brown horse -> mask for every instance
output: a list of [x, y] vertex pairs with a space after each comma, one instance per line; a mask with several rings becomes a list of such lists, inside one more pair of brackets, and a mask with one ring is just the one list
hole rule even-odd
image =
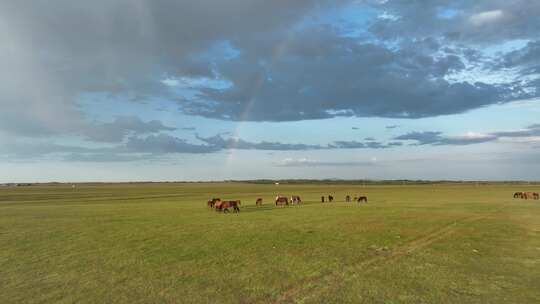
[[329, 195], [328, 196], [328, 200], [329, 202], [333, 202], [334, 198], [333, 196]]
[[522, 194], [522, 198], [527, 200], [528, 199], [532, 199], [533, 197], [533, 193], [531, 192], [523, 192]]
[[351, 200], [351, 198], [348, 194], [345, 198], [346, 203], [347, 202], [350, 202]]
[[325, 201], [325, 196], [321, 196], [321, 202], [324, 203]]
[[301, 203], [301, 199], [300, 196], [296, 195], [292, 195], [294, 196], [291, 196], [291, 204], [297, 204]]
[[256, 203], [257, 207], [258, 206], [263, 204], [263, 199], [261, 198], [257, 198]]
[[275, 199], [275, 204], [276, 206], [281, 205], [281, 206], [285, 205], [289, 205], [289, 201], [287, 197], [281, 196], [277, 196]]
[[362, 201], [366, 203], [368, 202], [368, 200], [367, 196], [359, 196], [357, 202], [359, 203], [363, 202]]
[[540, 197], [539, 193], [533, 193], [533, 199], [538, 200], [540, 199]]
[[241, 203], [241, 201], [239, 200], [233, 200], [231, 201], [220, 201], [216, 203], [216, 211], [221, 212], [227, 213], [229, 212], [228, 208], [233, 207], [235, 213], [239, 213], [240, 212], [240, 208], [239, 207]]
[[513, 196], [515, 198], [523, 198], [523, 192], [515, 192]]
[[221, 201], [220, 198], [213, 198], [207, 202], [208, 207], [213, 208], [214, 208], [215, 204], [219, 201]]

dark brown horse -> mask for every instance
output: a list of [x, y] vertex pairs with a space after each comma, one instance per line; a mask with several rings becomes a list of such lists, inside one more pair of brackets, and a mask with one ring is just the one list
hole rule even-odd
[[357, 201], [359, 203], [363, 202], [367, 203], [368, 201], [368, 200], [367, 196], [360, 196]]
[[328, 195], [328, 200], [329, 202], [333, 202], [334, 198], [332, 195]]
[[281, 205], [281, 206], [286, 205], [290, 204], [289, 203], [289, 201], [287, 197], [281, 196], [277, 196], [275, 200], [275, 204], [276, 206]]
[[515, 192], [513, 196], [515, 198], [523, 198], [523, 192]]
[[324, 203], [325, 201], [325, 196], [321, 196], [321, 202]]
[[292, 195], [294, 196], [291, 196], [291, 204], [297, 204], [301, 203], [301, 199], [300, 196], [296, 195]]
[[347, 202], [350, 202], [351, 200], [351, 198], [348, 194], [345, 198], [346, 203]]
[[261, 198], [257, 198], [256, 203], [257, 207], [258, 206], [263, 204], [263, 199]]
[[215, 204], [216, 211], [221, 212], [227, 213], [229, 212], [228, 208], [232, 207], [233, 208], [235, 213], [241, 212], [239, 206], [241, 205], [241, 201], [239, 200], [233, 200], [231, 201], [220, 201]]

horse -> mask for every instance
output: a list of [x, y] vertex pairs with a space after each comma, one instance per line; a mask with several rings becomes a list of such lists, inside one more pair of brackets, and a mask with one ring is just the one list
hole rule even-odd
[[328, 196], [328, 200], [329, 202], [333, 202], [334, 198], [333, 196], [329, 195]]
[[296, 195], [292, 195], [294, 196], [291, 196], [291, 204], [297, 204], [301, 203], [301, 199], [300, 196]]
[[525, 192], [521, 195], [523, 195], [522, 198], [527, 199], [534, 199], [535, 196], [533, 192]]
[[227, 213], [229, 212], [228, 208], [233, 207], [235, 213], [239, 213], [240, 212], [240, 208], [239, 207], [241, 203], [241, 201], [239, 200], [233, 200], [231, 201], [220, 201], [217, 203], [216, 204], [216, 211], [220, 212], [221, 211], [225, 212], [223, 213]]
[[289, 205], [289, 201], [287, 197], [281, 196], [276, 196], [275, 200], [275, 204], [276, 206], [281, 205], [281, 206], [285, 205]]
[[214, 208], [215, 204], [219, 201], [220, 201], [220, 198], [213, 198], [207, 202], [208, 207], [213, 208]]
[[515, 198], [523, 198], [523, 192], [515, 192], [513, 196]]
[[347, 202], [350, 202], [351, 198], [348, 194], [345, 198], [346, 203]]
[[359, 196], [357, 202], [359, 203], [363, 202], [362, 201], [366, 203], [368, 202], [368, 200], [367, 196]]
[[538, 200], [540, 199], [540, 197], [539, 193], [533, 193], [533, 199]]
[[325, 201], [325, 196], [321, 196], [321, 202], [324, 203]]
[[258, 198], [257, 197], [256, 202], [257, 207], [258, 205], [262, 205], [263, 203], [263, 199], [262, 198]]

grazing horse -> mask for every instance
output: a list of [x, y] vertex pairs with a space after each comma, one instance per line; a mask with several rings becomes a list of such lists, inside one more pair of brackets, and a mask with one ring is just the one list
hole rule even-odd
[[350, 202], [351, 200], [351, 198], [348, 194], [345, 198], [346, 203], [347, 202]]
[[362, 201], [366, 203], [368, 202], [368, 200], [367, 196], [359, 196], [357, 202], [359, 203], [363, 202]]
[[294, 196], [291, 196], [291, 204], [297, 204], [301, 203], [301, 199], [300, 196], [296, 195], [292, 195]]
[[533, 193], [533, 199], [538, 200], [540, 199], [540, 197], [539, 193]]
[[325, 196], [321, 196], [321, 202], [324, 203], [325, 201]]
[[523, 198], [523, 192], [515, 192], [513, 196], [515, 198]]
[[256, 203], [257, 207], [258, 205], [262, 205], [263, 203], [263, 199], [261, 198], [257, 198]]
[[224, 213], [228, 213], [229, 212], [228, 208], [233, 207], [235, 213], [239, 213], [240, 212], [240, 208], [239, 207], [241, 203], [241, 201], [239, 200], [235, 200], [231, 201], [220, 201], [215, 205], [216, 207], [216, 211], [220, 212], [223, 211]]
[[328, 200], [329, 202], [333, 202], [334, 198], [333, 196], [329, 195], [328, 196]]
[[533, 192], [525, 192], [522, 194], [522, 198], [527, 199], [534, 199], [534, 197], [535, 197]]
[[289, 203], [289, 201], [287, 197], [281, 196], [276, 196], [275, 200], [275, 204], [276, 206], [281, 205], [281, 206], [286, 205], [290, 204]]
[[218, 201], [221, 201], [220, 198], [213, 198], [207, 202], [208, 207], [213, 208], [214, 208], [214, 207]]

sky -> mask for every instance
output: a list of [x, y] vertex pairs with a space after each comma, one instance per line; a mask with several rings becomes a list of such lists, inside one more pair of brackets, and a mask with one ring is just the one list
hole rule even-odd
[[0, 182], [154, 181], [309, 178], [320, 179], [540, 180], [540, 1], [520, 0], [428, 0], [424, 1], [378, 0], [304, 0], [300, 1], [228, 0], [153, 0], [35, 1], [0, 0]]

